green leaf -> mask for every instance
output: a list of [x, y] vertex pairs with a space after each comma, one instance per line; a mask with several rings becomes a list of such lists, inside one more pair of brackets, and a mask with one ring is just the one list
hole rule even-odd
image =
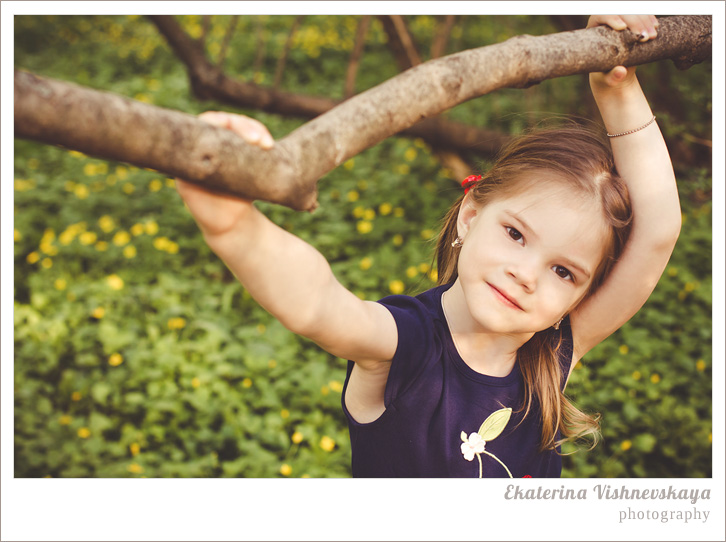
[[511, 408], [503, 408], [492, 413], [482, 424], [478, 432], [484, 441], [490, 441], [496, 438], [505, 428], [511, 416], [512, 410]]

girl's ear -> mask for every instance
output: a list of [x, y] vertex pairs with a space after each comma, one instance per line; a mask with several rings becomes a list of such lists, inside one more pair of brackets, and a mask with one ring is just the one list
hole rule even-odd
[[477, 215], [479, 208], [479, 206], [474, 203], [473, 199], [466, 195], [463, 200], [459, 210], [457, 221], [457, 230], [458, 236], [464, 239], [466, 236], [471, 226], [472, 221]]

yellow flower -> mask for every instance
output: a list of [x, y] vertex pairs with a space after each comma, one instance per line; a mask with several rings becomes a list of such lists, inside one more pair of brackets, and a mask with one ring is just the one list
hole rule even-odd
[[321, 393], [323, 396], [327, 396], [328, 395], [330, 390], [329, 390], [328, 386], [322, 386], [321, 389]]
[[78, 429], [77, 433], [78, 437], [85, 439], [86, 438], [90, 437], [91, 432], [90, 432], [89, 428], [85, 427], [82, 427]]
[[331, 452], [335, 447], [335, 441], [329, 437], [327, 436], [323, 436], [319, 444], [322, 449], [328, 452]]
[[44, 258], [41, 262], [42, 268], [43, 266], [46, 270], [47, 269], [51, 268], [53, 264], [52, 259], [48, 258]]
[[379, 213], [383, 216], [390, 214], [393, 209], [392, 205], [387, 202], [385, 202], [379, 206]]
[[287, 464], [283, 464], [280, 468], [280, 473], [284, 476], [289, 476], [292, 472], [292, 468]]
[[129, 195], [131, 194], [135, 191], [135, 187], [132, 183], [128, 182], [124, 184], [122, 188], [123, 192]]
[[130, 453], [134, 456], [138, 455], [140, 452], [140, 446], [138, 443], [134, 442], [135, 443], [130, 444], [129, 449], [130, 449]]
[[405, 213], [404, 209], [400, 207], [396, 207], [393, 212], [394, 216], [398, 218], [399, 218], [403, 217]]
[[405, 152], [404, 156], [407, 161], [413, 161], [417, 156], [417, 152], [415, 148], [411, 147], [409, 147]]
[[640, 379], [642, 375], [641, 375], [640, 371], [637, 371], [637, 370], [633, 372], [631, 376], [636, 381]]
[[339, 393], [342, 392], [343, 388], [343, 384], [341, 382], [337, 381], [330, 381], [328, 384], [330, 388], [331, 389], [335, 392]]
[[353, 209], [352, 213], [355, 218], [362, 218], [365, 211], [363, 207], [361, 206], [357, 206]]
[[271, 358], [268, 362], [268, 366], [270, 369], [274, 369], [277, 365], [277, 364], [276, 360], [272, 359]]
[[21, 240], [22, 238], [22, 234], [16, 229], [14, 229], [14, 241], [16, 242]]
[[389, 290], [394, 294], [400, 294], [404, 292], [405, 286], [403, 282], [399, 280], [394, 280], [389, 283]]
[[108, 215], [104, 215], [98, 220], [98, 224], [102, 231], [108, 233], [115, 228], [115, 224], [113, 218]]
[[625, 451], [629, 450], [632, 446], [632, 442], [630, 440], [626, 440], [621, 443], [621, 450]]
[[398, 165], [394, 168], [397, 173], [401, 175], [406, 175], [410, 173], [410, 166], [407, 164], [401, 164], [399, 165]]
[[369, 208], [364, 211], [363, 218], [370, 221], [374, 219], [376, 215], [375, 211], [374, 210]]
[[194, 389], [195, 387], [195, 389], [200, 387], [201, 383], [200, 379], [198, 377], [194, 377], [193, 379], [192, 377], [191, 384]]
[[144, 472], [144, 471], [143, 467], [136, 463], [131, 463], [127, 468], [128, 471], [135, 474], [140, 474]]
[[428, 272], [429, 271], [431, 267], [430, 264], [426, 263], [422, 263], [418, 265], [418, 268], [419, 272], [424, 273]]
[[113, 275], [108, 276], [106, 280], [111, 289], [116, 290], [121, 290], [124, 286], [124, 282], [122, 278], [115, 274], [111, 274]]
[[70, 424], [72, 420], [71, 416], [67, 415], [62, 415], [59, 419], [59, 423], [62, 425], [68, 425]]
[[82, 184], [79, 184], [75, 186], [74, 191], [75, 196], [80, 199], [85, 199], [88, 197], [89, 193], [88, 187]]
[[82, 397], [81, 393], [77, 391], [74, 391], [71, 395], [71, 400], [75, 402], [80, 401], [80, 400]]
[[117, 166], [115, 172], [117, 177], [122, 180], [126, 179], [128, 175], [128, 170], [126, 167], [122, 166]]
[[149, 184], [149, 190], [153, 192], [158, 192], [163, 186], [163, 185], [162, 181], [158, 179], [153, 179]]
[[422, 238], [423, 239], [428, 240], [433, 238], [435, 234], [434, 230], [428, 229], [423, 229], [420, 234]]
[[659, 383], [661, 379], [660, 375], [656, 373], [653, 373], [650, 378], [651, 382], [655, 384]]
[[436, 269], [432, 269], [429, 273], [429, 277], [433, 282], [437, 282], [438, 278], [438, 272]]
[[392, 239], [393, 244], [396, 246], [400, 246], [402, 245], [404, 240], [402, 235], [400, 234], [395, 234]]
[[352, 190], [348, 192], [347, 197], [348, 201], [353, 202], [357, 201], [358, 200], [360, 196], [359, 192], [355, 190]]
[[132, 245], [129, 245], [124, 248], [123, 253], [124, 257], [128, 259], [134, 258], [136, 256], [137, 252], [137, 251], [136, 247]]
[[266, 332], [266, 326], [263, 324], [258, 324], [256, 327], [257, 332], [262, 335], [263, 334]]
[[170, 330], [175, 330], [184, 328], [186, 324], [186, 320], [183, 318], [179, 317], [175, 317], [168, 320], [168, 326]]
[[691, 292], [697, 288], [699, 283], [687, 282], [684, 287], [684, 290], [687, 292]]
[[412, 278], [416, 277], [418, 273], [417, 267], [411, 266], [407, 268], [406, 273], [407, 277]]
[[673, 267], [669, 266], [667, 272], [669, 276], [673, 277], [677, 275], [678, 273], [678, 269], [675, 267]]
[[112, 242], [117, 246], [123, 246], [129, 243], [130, 239], [130, 236], [128, 232], [121, 230], [116, 233], [113, 238]]
[[171, 241], [169, 241], [166, 247], [166, 251], [171, 254], [175, 254], [178, 253], [179, 249], [179, 245], [175, 242]]
[[144, 233], [144, 226], [138, 223], [133, 225], [130, 229], [131, 234], [134, 236], [138, 236]]
[[92, 176], [96, 174], [96, 167], [94, 164], [88, 163], [84, 165], [83, 171], [86, 176]]
[[38, 168], [39, 164], [39, 160], [34, 158], [30, 158], [27, 162], [27, 167], [32, 170], [34, 170]]
[[370, 269], [373, 263], [373, 260], [369, 257], [366, 257], [362, 258], [359, 264], [360, 269], [362, 270], [366, 270]]
[[26, 258], [26, 261], [31, 264], [37, 263], [39, 261], [40, 257], [38, 253], [39, 252], [30, 252]]
[[373, 230], [373, 223], [366, 220], [360, 220], [357, 224], [357, 231], [362, 234], [366, 234]]
[[302, 433], [298, 431], [295, 431], [291, 437], [292, 442], [296, 444], [299, 444], [303, 439], [304, 438]]
[[80, 243], [84, 245], [89, 245], [93, 243], [97, 240], [97, 233], [88, 231], [80, 234], [79, 239]]
[[91, 314], [94, 318], [99, 319], [103, 318], [105, 314], [105, 309], [102, 307], [98, 307], [93, 310]]
[[357, 184], [358, 189], [363, 191], [367, 189], [368, 187], [368, 183], [366, 180], [362, 179], [358, 181]]
[[284, 419], [285, 419], [289, 418], [290, 414], [290, 413], [288, 409], [282, 409], [280, 413], [280, 416]]
[[87, 156], [79, 151], [71, 150], [67, 152], [72, 156], [76, 158], [84, 158]]
[[55, 288], [60, 291], [65, 290], [67, 286], [67, 283], [65, 279], [59, 278], [55, 280], [54, 285]]
[[627, 345], [621, 345], [619, 348], [619, 352], [624, 355], [628, 353], [629, 349]]
[[350, 170], [352, 170], [354, 166], [354, 159], [350, 158], [352, 159], [347, 160], [343, 165], [345, 169]]
[[247, 377], [242, 382], [242, 386], [245, 388], [250, 388], [252, 385], [252, 381], [251, 379]]
[[167, 249], [169, 245], [170, 241], [167, 237], [156, 237], [153, 242], [153, 246], [158, 250], [163, 251]]
[[108, 361], [109, 365], [116, 367], [117, 366], [121, 365], [123, 362], [123, 357], [118, 353], [114, 353], [109, 357]]
[[72, 230], [68, 229], [65, 230], [65, 231], [61, 233], [59, 237], [59, 241], [62, 245], [66, 245], [66, 246], [72, 242], [75, 236], [75, 234]]
[[706, 367], [706, 364], [704, 360], [703, 359], [699, 359], [696, 363], [696, 367], [698, 371], [704, 371]]
[[100, 241], [94, 245], [97, 251], [103, 252], [107, 250], [108, 248], [108, 243], [104, 241]]

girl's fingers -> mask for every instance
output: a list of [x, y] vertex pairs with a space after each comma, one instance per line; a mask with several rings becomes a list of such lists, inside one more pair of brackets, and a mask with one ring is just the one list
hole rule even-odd
[[228, 129], [234, 132], [250, 144], [260, 146], [261, 148], [268, 149], [274, 147], [274, 140], [268, 130], [263, 124], [256, 120], [245, 116], [215, 111], [208, 111], [199, 115], [199, 119], [221, 128]]
[[605, 25], [615, 30], [621, 31], [627, 28], [632, 32], [637, 35], [640, 42], [645, 42], [656, 37], [659, 24], [656, 17], [652, 15], [593, 15], [588, 20], [587, 29], [596, 26]]

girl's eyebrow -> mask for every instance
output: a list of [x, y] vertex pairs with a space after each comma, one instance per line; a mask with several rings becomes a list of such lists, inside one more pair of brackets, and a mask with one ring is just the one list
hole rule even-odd
[[[514, 212], [509, 210], [503, 211], [511, 218], [520, 224], [524, 230], [526, 230], [529, 236], [539, 239], [539, 237], [535, 231], [531, 228], [523, 218]], [[563, 257], [561, 258], [566, 267], [571, 268], [578, 272], [585, 277], [585, 281], [590, 278], [591, 274], [585, 266], [579, 264], [567, 257]]]

